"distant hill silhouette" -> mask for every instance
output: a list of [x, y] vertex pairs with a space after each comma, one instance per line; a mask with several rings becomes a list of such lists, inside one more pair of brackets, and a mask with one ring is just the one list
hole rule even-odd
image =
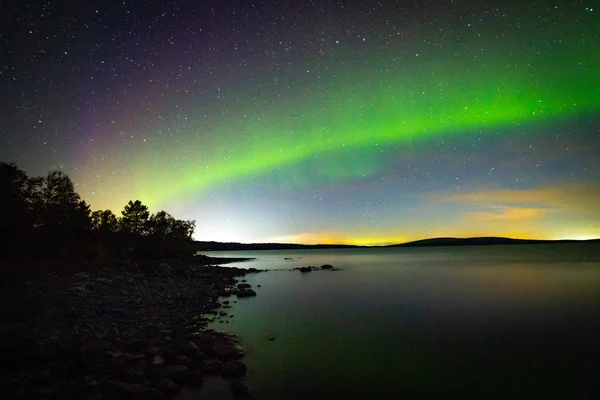
[[560, 243], [581, 242], [596, 242], [600, 243], [600, 239], [582, 240], [546, 240], [524, 239], [517, 239], [501, 237], [484, 237], [464, 238], [442, 237], [419, 240], [406, 243], [382, 246], [361, 246], [337, 244], [318, 244], [314, 245], [286, 243], [249, 243], [202, 241], [195, 241], [197, 251], [264, 250], [310, 249], [337, 248], [361, 248], [384, 247], [422, 247], [445, 246], [495, 245], [526, 244]]
[[501, 237], [485, 237], [463, 238], [443, 237], [441, 238], [434, 238], [426, 239], [400, 244], [391, 245], [385, 247], [417, 247], [440, 246], [458, 246], [481, 245], [498, 245], [521, 244], [568, 243], [573, 242], [600, 242], [600, 239], [584, 240], [550, 240], [528, 239], [517, 239]]

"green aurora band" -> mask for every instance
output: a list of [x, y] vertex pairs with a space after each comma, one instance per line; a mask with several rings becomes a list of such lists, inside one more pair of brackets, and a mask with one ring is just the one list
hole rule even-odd
[[[138, 198], [152, 206], [161, 206], [171, 199], [202, 192], [211, 187], [306, 164], [311, 157], [319, 157], [322, 173], [308, 180], [346, 180], [378, 172], [377, 152], [394, 146], [426, 140], [436, 140], [448, 134], [469, 134], [491, 128], [499, 130], [516, 125], [562, 120], [597, 112], [600, 104], [600, 40], [592, 35], [584, 44], [555, 46], [538, 54], [498, 54], [484, 58], [463, 60], [459, 54], [444, 58], [442, 54], [416, 58], [410, 69], [394, 67], [394, 59], [382, 60], [368, 68], [345, 68], [343, 76], [333, 74], [318, 84], [296, 85], [292, 96], [275, 96], [271, 93], [263, 93], [265, 100], [252, 102], [242, 100], [225, 110], [213, 110], [224, 115], [222, 120], [213, 127], [208, 140], [197, 139], [193, 130], [182, 128], [183, 134], [193, 138], [177, 145], [166, 143], [168, 152], [187, 151], [187, 164], [175, 172], [167, 159], [151, 162], [141, 156], [130, 159], [131, 185]], [[165, 145], [154, 145], [153, 151], [165, 151]]]

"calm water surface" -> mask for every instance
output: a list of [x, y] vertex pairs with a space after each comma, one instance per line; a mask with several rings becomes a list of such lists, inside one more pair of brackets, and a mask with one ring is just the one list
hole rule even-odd
[[[255, 261], [233, 264], [238, 267], [276, 270], [245, 277], [258, 293], [256, 298], [240, 299], [228, 311], [234, 315], [230, 323], [213, 323], [213, 328], [238, 334], [248, 351], [245, 361], [249, 368], [248, 378], [258, 399], [395, 398], [403, 395], [458, 394], [492, 397], [523, 393], [586, 397], [597, 394], [600, 368], [600, 244], [561, 244], [395, 249], [365, 249], [205, 252], [212, 256], [256, 257]], [[318, 271], [302, 274], [293, 267], [331, 263], [344, 271]]]

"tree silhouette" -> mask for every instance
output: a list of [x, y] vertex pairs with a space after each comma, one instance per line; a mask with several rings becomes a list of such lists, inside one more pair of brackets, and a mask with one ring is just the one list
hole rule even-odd
[[92, 212], [91, 217], [91, 229], [97, 231], [104, 233], [113, 232], [117, 231], [119, 227], [119, 223], [117, 218], [112, 211], [107, 209], [108, 210], [99, 210]]
[[33, 217], [32, 192], [35, 182], [14, 164], [0, 162], [0, 248], [4, 252], [18, 252], [22, 251], [25, 245], [24, 241], [30, 239], [33, 226]]
[[148, 207], [144, 205], [138, 199], [135, 202], [129, 201], [122, 212], [121, 225], [121, 230], [128, 233], [140, 235], [147, 233], [147, 225], [149, 216]]
[[181, 240], [191, 240], [195, 227], [195, 221], [190, 220], [188, 221], [179, 220], [175, 220], [172, 230], [171, 234], [173, 238]]
[[171, 234], [172, 227], [175, 220], [172, 216], [165, 211], [161, 211], [157, 213], [152, 215], [151, 215], [148, 222], [149, 232], [150, 235], [155, 237], [164, 238]]
[[70, 178], [61, 171], [51, 171], [48, 175], [40, 180], [38, 189], [36, 192], [36, 201], [40, 203], [38, 210], [42, 214], [38, 216], [38, 225], [42, 227], [46, 234], [73, 234], [90, 229], [90, 211], [89, 207], [74, 190], [74, 186]]
[[149, 234], [152, 236], [163, 238], [167, 238], [179, 240], [190, 240], [195, 227], [195, 221], [189, 221], [177, 220], [165, 211], [160, 211], [150, 217], [148, 222]]

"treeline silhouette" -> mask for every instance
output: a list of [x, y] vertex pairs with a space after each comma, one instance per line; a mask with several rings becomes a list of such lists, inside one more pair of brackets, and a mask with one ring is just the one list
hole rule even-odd
[[250, 243], [228, 242], [202, 241], [196, 241], [196, 251], [221, 251], [244, 250], [279, 250], [302, 249], [329, 249], [365, 247], [363, 246], [348, 245], [338, 244], [304, 244], [282, 243]]
[[130, 201], [117, 217], [111, 210], [90, 211], [90, 207], [75, 191], [71, 179], [61, 171], [52, 171], [43, 177], [29, 177], [13, 163], [0, 162], [0, 257], [6, 258], [25, 257], [44, 257], [76, 259], [128, 258], [169, 258], [190, 255], [196, 251], [192, 237], [196, 222], [175, 219], [164, 210], [150, 215], [148, 207], [138, 200]]

